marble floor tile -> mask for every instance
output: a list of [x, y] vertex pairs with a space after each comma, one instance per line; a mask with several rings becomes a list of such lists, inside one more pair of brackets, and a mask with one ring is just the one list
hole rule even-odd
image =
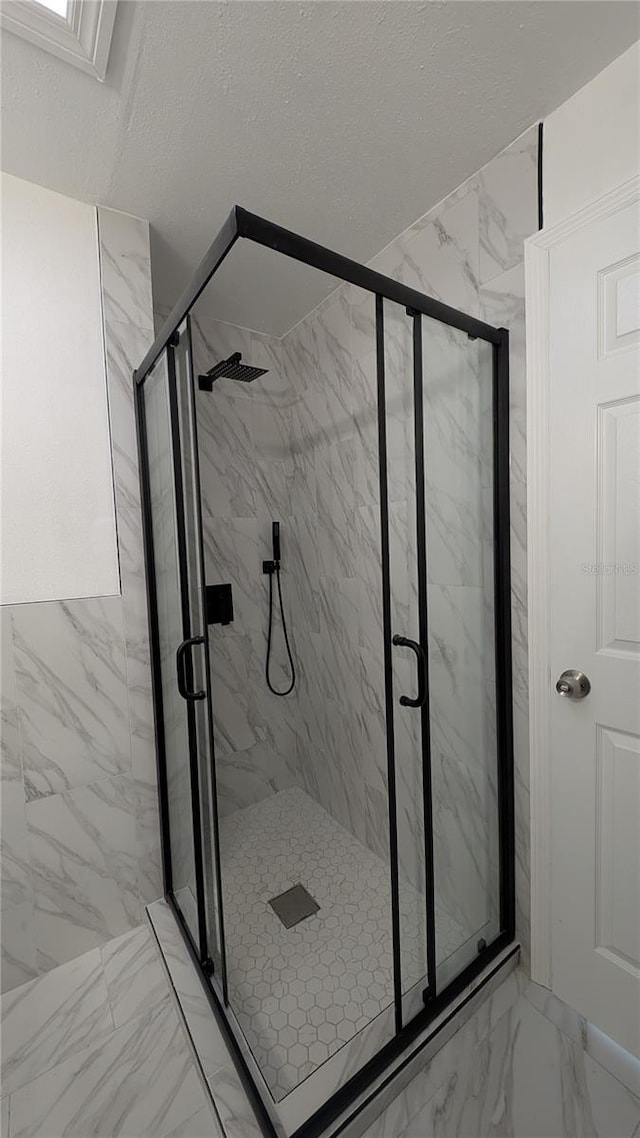
[[197, 1072], [175, 1009], [172, 1004], [163, 1001], [149, 1013], [113, 1031], [107, 1040], [87, 1048], [45, 1073], [11, 1096], [11, 1138], [41, 1138], [45, 1134], [63, 1138], [161, 1138], [172, 1133], [183, 1133], [179, 1127], [208, 1105], [206, 1094]]
[[0, 1003], [2, 1034], [1, 1084], [4, 1094], [12, 1092], [49, 1068], [81, 1050], [89, 1043], [114, 1029], [99, 950], [96, 949], [2, 996]]
[[564, 1034], [576, 1043], [638, 1098], [640, 1098], [640, 1060], [634, 1057], [593, 1025], [583, 1016], [558, 998], [553, 992], [531, 981], [526, 987], [524, 993], [527, 1000]]
[[485, 1138], [587, 1138], [633, 1138], [640, 1126], [640, 1101], [605, 1071], [575, 1043], [533, 1007], [526, 998], [521, 997], [496, 1025], [488, 1037], [478, 1046], [467, 1064], [453, 1067], [437, 1091], [394, 1138], [460, 1138], [473, 1135]]
[[1, 1138], [9, 1138], [10, 1130], [10, 1100], [9, 1096], [5, 1096], [0, 1101], [0, 1132]]
[[222, 1128], [211, 1107], [204, 1105], [186, 1120], [180, 1122], [177, 1127], [164, 1136], [164, 1138], [225, 1138]]
[[110, 941], [100, 949], [110, 1004], [115, 1026], [118, 1027], [140, 1015], [151, 1011], [169, 997], [169, 987], [161, 966], [156, 942], [147, 924]]

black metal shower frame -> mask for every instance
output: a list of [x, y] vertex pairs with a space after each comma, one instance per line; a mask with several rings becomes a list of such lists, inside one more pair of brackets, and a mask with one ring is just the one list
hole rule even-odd
[[[228, 997], [224, 959], [224, 920], [217, 818], [212, 819], [218, 891], [218, 925], [223, 974], [218, 984], [204, 937], [205, 916], [199, 911], [199, 933], [197, 945], [173, 893], [158, 619], [148, 457], [145, 424], [144, 383], [163, 354], [167, 353], [171, 431], [175, 449], [180, 436], [174, 354], [180, 328], [199, 297], [237, 241], [241, 238], [266, 247], [375, 295], [384, 663], [390, 836], [392, 928], [396, 1035], [291, 1136], [295, 1138], [318, 1138], [475, 978], [511, 944], [515, 935], [515, 869], [511, 633], [509, 474], [509, 337], [507, 329], [492, 326], [243, 209], [235, 206], [134, 375], [134, 382], [150, 638], [162, 853], [165, 896], [177, 917], [191, 955], [266, 1134], [276, 1135], [271, 1117], [227, 1018]], [[427, 988], [424, 993], [425, 1007], [405, 1025], [402, 1006], [393, 689], [392, 677], [389, 531], [385, 395], [384, 300], [403, 306], [413, 321], [413, 346], [419, 621], [421, 644], [427, 643], [428, 621], [426, 597], [426, 522], [424, 506], [424, 440], [422, 430], [422, 315], [492, 344], [494, 613], [499, 837], [500, 934], [439, 993], [436, 989], [435, 948], [435, 903], [428, 690], [421, 710], [422, 730], [427, 920]], [[185, 523], [179, 454], [173, 455], [179, 553], [183, 573]], [[200, 824], [197, 794], [192, 784], [196, 891], [201, 907], [204, 885], [202, 846], [195, 837]], [[189, 730], [191, 783], [199, 776], [194, 731]], [[215, 756], [210, 732], [212, 790], [215, 810]], [[211, 723], [210, 677], [206, 696]], [[195, 510], [201, 525], [199, 502]]]

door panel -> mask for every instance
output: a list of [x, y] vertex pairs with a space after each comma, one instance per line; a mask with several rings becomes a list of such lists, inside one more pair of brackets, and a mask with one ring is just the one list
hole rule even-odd
[[587, 697], [576, 701], [554, 693], [551, 714], [552, 843], [552, 966], [554, 991], [632, 1053], [640, 1055], [640, 516], [640, 277], [637, 270], [640, 242], [640, 214], [637, 203], [590, 224], [550, 251], [551, 475], [555, 494], [550, 521], [551, 551], [551, 684], [568, 668], [585, 671], [592, 686]]
[[196, 899], [196, 868], [190, 778], [189, 709], [179, 693], [176, 678], [176, 649], [184, 638], [182, 612], [182, 595], [178, 554], [177, 515], [169, 392], [168, 362], [165, 353], [145, 381], [143, 389], [144, 424], [148, 474], [150, 517], [153, 545], [153, 566], [157, 613], [158, 652], [161, 683], [162, 730], [167, 788], [168, 820], [167, 853], [170, 860], [170, 886], [183, 900], [182, 912], [194, 942], [198, 943], [199, 932]]
[[492, 346], [385, 300], [384, 305], [386, 468], [389, 503], [390, 598], [392, 647], [393, 728], [396, 788], [400, 962], [404, 1022], [413, 1017], [497, 939], [502, 931], [498, 738], [497, 720], [495, 587], [495, 379]]
[[428, 590], [429, 725], [432, 776], [436, 945], [439, 989], [476, 958], [481, 944], [490, 944], [500, 933], [500, 878], [498, 793], [494, 533], [494, 466], [493, 365], [491, 345], [424, 317], [422, 381], [425, 464], [426, 558]]
[[424, 590], [424, 568], [417, 555], [416, 452], [416, 430], [414, 377], [414, 322], [404, 307], [384, 301], [384, 344], [387, 483], [388, 492], [390, 607], [392, 642], [393, 727], [398, 847], [398, 891], [400, 958], [400, 979], [404, 1022], [408, 1021], [424, 1007], [423, 993], [430, 983], [433, 943], [431, 857], [425, 854], [425, 818], [431, 815], [425, 808], [425, 792], [429, 793], [430, 785], [424, 771], [423, 711], [421, 702], [421, 664], [418, 649], [424, 660], [420, 623], [420, 589]]
[[144, 382], [138, 395], [141, 418], [141, 454], [148, 491], [148, 569], [152, 577], [151, 592], [156, 602], [151, 607], [154, 654], [159, 664], [159, 680], [156, 684], [156, 709], [161, 747], [161, 767], [166, 779], [164, 834], [167, 889], [178, 907], [201, 959], [224, 982], [223, 958], [218, 879], [217, 837], [213, 796], [211, 720], [202, 563], [202, 547], [196, 435], [194, 425], [190, 327], [186, 320]]
[[220, 895], [217, 819], [215, 804], [215, 778], [213, 772], [213, 741], [211, 729], [212, 719], [209, 653], [205, 607], [203, 548], [200, 489], [190, 322], [188, 318], [178, 331], [178, 342], [174, 350], [175, 374], [184, 504], [184, 523], [187, 571], [185, 584], [189, 613], [190, 636], [203, 640], [202, 644], [192, 653], [193, 689], [206, 692], [206, 699], [194, 701], [192, 709], [197, 765], [200, 813], [207, 954], [214, 965], [214, 972], [220, 975], [224, 955]]

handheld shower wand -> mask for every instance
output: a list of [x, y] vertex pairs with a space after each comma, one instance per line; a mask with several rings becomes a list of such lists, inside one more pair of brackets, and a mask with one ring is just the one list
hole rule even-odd
[[[280, 574], [280, 522], [272, 521], [272, 561], [263, 561], [263, 572], [269, 576], [269, 614], [265, 676], [268, 688], [273, 694], [283, 697], [289, 695], [293, 690], [296, 680], [295, 666], [289, 641], [283, 604]], [[291, 673], [291, 681], [289, 687], [283, 691], [279, 691], [273, 686], [270, 676], [270, 664], [272, 641], [273, 613], [273, 579], [274, 575], [276, 579], [285, 645], [288, 656]]]

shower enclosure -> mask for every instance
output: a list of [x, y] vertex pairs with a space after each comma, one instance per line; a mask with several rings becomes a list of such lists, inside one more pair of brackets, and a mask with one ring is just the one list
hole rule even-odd
[[[324, 1134], [367, 1085], [374, 1083], [510, 945], [514, 936], [514, 870], [509, 532], [508, 333], [236, 207], [135, 375], [165, 891], [268, 1134]], [[281, 544], [282, 598], [291, 644], [268, 600], [274, 521]], [[270, 645], [273, 682], [264, 678], [267, 635]], [[285, 297], [293, 297], [293, 319], [281, 313]], [[296, 684], [289, 690], [290, 656], [295, 660]]]

